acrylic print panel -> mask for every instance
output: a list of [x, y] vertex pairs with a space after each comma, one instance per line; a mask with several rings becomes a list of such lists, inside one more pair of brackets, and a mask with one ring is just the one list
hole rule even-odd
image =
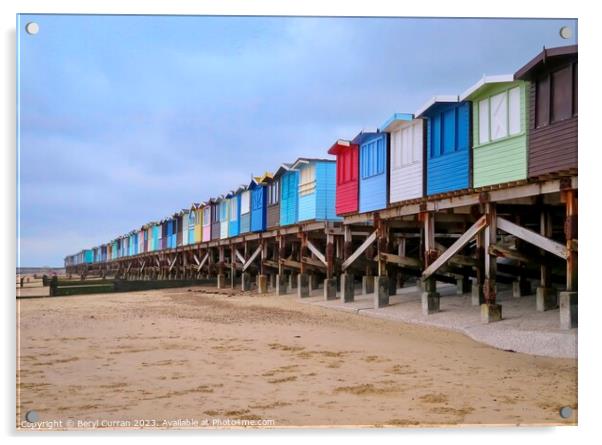
[[[564, 19], [505, 19], [36, 15], [17, 16], [19, 248], [18, 269], [17, 427], [21, 429], [169, 428], [380, 427], [490, 425], [573, 425], [577, 423], [577, 100], [577, 21]], [[335, 217], [336, 194], [345, 192], [336, 183], [335, 157], [326, 154], [333, 143], [344, 148], [357, 136], [364, 151], [374, 141], [363, 175], [379, 179], [358, 184], [380, 199], [378, 209]], [[283, 166], [286, 172], [271, 198], [288, 216], [265, 228], [267, 192], [261, 187], [241, 193], [241, 230], [221, 231], [218, 202], [246, 189], [254, 178], [270, 178]], [[494, 177], [497, 169], [525, 168], [511, 161], [526, 146], [532, 178], [472, 188], [475, 175]], [[415, 181], [393, 196], [389, 165], [415, 167]], [[376, 125], [397, 112], [416, 121], [400, 136]], [[524, 97], [503, 83], [478, 83], [484, 74], [525, 81]], [[181, 214], [202, 207], [202, 238], [195, 235]], [[326, 209], [298, 224], [300, 205]], [[358, 165], [339, 155], [349, 178], [360, 178]], [[434, 181], [444, 193], [425, 196]], [[391, 144], [404, 150], [391, 156]]]

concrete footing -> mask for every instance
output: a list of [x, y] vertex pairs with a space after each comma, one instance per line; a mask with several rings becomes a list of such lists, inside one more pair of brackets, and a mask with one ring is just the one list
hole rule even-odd
[[502, 320], [502, 306], [498, 304], [481, 304], [481, 319], [482, 323], [489, 323], [498, 321]]
[[556, 290], [552, 288], [542, 287], [536, 287], [536, 310], [540, 312], [556, 309], [558, 306], [558, 298]]
[[386, 276], [379, 276], [374, 278], [374, 283], [376, 290], [374, 293], [374, 307], [375, 309], [384, 307], [389, 305], [389, 278]]
[[365, 295], [374, 293], [374, 281], [375, 277], [370, 275], [368, 275], [362, 277], [362, 293]]
[[218, 289], [222, 289], [226, 287], [226, 278], [224, 274], [218, 274], [217, 277], [217, 287]]
[[343, 273], [340, 277], [341, 301], [345, 303], [352, 302], [354, 301], [354, 279], [353, 275], [348, 273]]
[[318, 279], [317, 275], [313, 274], [309, 274], [309, 291], [310, 293], [315, 290], [319, 288]]
[[474, 283], [472, 284], [471, 293], [471, 297], [472, 305], [475, 306], [479, 306], [483, 304], [484, 302], [484, 296], [483, 289], [482, 285], [476, 284], [478, 283]]
[[524, 279], [520, 279], [513, 282], [512, 286], [513, 296], [515, 298], [519, 298], [531, 294], [531, 286], [529, 281]]
[[250, 273], [244, 272], [241, 275], [241, 290], [244, 291], [249, 291], [251, 287]]
[[277, 274], [272, 274], [269, 274], [269, 285], [272, 290], [275, 290], [277, 286]]
[[288, 280], [286, 276], [282, 274], [277, 274], [275, 275], [276, 279], [276, 294], [279, 295], [283, 295], [287, 294], [287, 290]]
[[389, 277], [389, 295], [396, 295], [397, 289], [397, 281], [396, 277]]
[[257, 290], [259, 294], [263, 294], [268, 292], [268, 288], [267, 287], [268, 283], [268, 279], [267, 275], [264, 275], [261, 274], [257, 275]]
[[289, 289], [292, 291], [292, 290], [297, 288], [297, 274], [293, 273], [290, 273], [288, 276]]
[[337, 280], [336, 278], [332, 278], [328, 279], [328, 278], [324, 280], [324, 298], [326, 301], [331, 300], [335, 300], [337, 297], [336, 292], [337, 294]]
[[309, 277], [307, 274], [303, 273], [299, 273], [297, 276], [297, 294], [299, 298], [305, 298], [310, 296], [309, 285]]
[[470, 279], [467, 277], [459, 276], [461, 277], [457, 277], [456, 282], [457, 289], [456, 291], [457, 295], [463, 295], [463, 294], [471, 292], [472, 288]]
[[433, 278], [422, 282], [423, 292], [421, 298], [422, 313], [425, 315], [429, 315], [440, 311], [440, 295], [437, 291], [436, 282]]
[[578, 296], [577, 292], [564, 291], [559, 293], [560, 325], [561, 329], [568, 329], [577, 328], [578, 324]]

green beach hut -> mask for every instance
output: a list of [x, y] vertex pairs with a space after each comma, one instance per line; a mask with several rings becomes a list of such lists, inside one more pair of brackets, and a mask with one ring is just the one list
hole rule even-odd
[[527, 81], [515, 80], [513, 75], [498, 75], [496, 76], [485, 76], [478, 82], [470, 88], [460, 97], [460, 101], [470, 101], [472, 105], [473, 132], [472, 137], [473, 159], [473, 184], [475, 188], [525, 179], [527, 178], [527, 129], [528, 115]]

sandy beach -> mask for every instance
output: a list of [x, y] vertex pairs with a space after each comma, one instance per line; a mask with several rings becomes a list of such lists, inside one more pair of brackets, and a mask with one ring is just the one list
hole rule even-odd
[[182, 419], [195, 419], [200, 426], [222, 426], [229, 421], [262, 424], [274, 427], [309, 426], [425, 426], [479, 424], [493, 425], [576, 424], [577, 411], [567, 420], [557, 414], [562, 406], [577, 408], [577, 364], [576, 360], [539, 357], [499, 350], [473, 341], [462, 334], [435, 328], [374, 319], [300, 303], [293, 296], [281, 297], [199, 287], [145, 292], [18, 300], [17, 425], [21, 424], [25, 411], [36, 410], [40, 420], [61, 420], [67, 428], [78, 428], [78, 421], [123, 421], [144, 420], [145, 427], [183, 427]]

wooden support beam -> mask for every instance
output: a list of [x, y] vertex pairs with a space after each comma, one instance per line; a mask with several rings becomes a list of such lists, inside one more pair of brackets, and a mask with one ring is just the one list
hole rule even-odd
[[301, 262], [289, 259], [280, 259], [278, 263], [287, 268], [298, 270], [300, 270], [302, 266]]
[[178, 257], [178, 253], [176, 253], [173, 259], [174, 260], [170, 262], [169, 267], [169, 272], [171, 272], [175, 264]]
[[334, 235], [330, 234], [326, 234], [326, 259], [325, 263], [326, 267], [326, 275], [329, 280], [333, 277], [334, 271], [335, 256]]
[[[475, 258], [468, 256], [464, 255], [456, 254], [449, 261], [449, 263], [457, 266], [461, 266], [476, 267], [478, 262]], [[440, 254], [446, 251], [448, 247], [446, 247], [441, 244], [436, 242], [435, 245]], [[457, 238], [458, 238], [462, 235], [458, 235]]]
[[[307, 246], [310, 251], [325, 265], [327, 265], [327, 262], [325, 257], [323, 253], [319, 251], [319, 250], [308, 238], [307, 242]], [[333, 236], [331, 235], [327, 235], [331, 237]]]
[[235, 256], [240, 262], [240, 263], [244, 265], [246, 261], [244, 256], [235, 248], [234, 250]]
[[497, 217], [497, 224], [498, 228], [517, 237], [538, 247], [564, 259], [567, 259], [567, 250], [565, 246], [530, 230], [513, 223], [501, 217]]
[[262, 245], [261, 245], [257, 247], [257, 248], [248, 260], [244, 263], [243, 267], [243, 271], [246, 271], [248, 268], [253, 262], [261, 252], [263, 247]]
[[577, 292], [578, 280], [577, 275], [578, 271], [577, 266], [577, 239], [578, 235], [577, 233], [578, 221], [577, 190], [568, 190], [565, 192], [566, 214], [565, 227], [567, 271], [566, 286], [568, 292]]
[[369, 235], [363, 243], [345, 260], [341, 266], [342, 270], [346, 270], [369, 246], [375, 241], [377, 236], [377, 232], [375, 231]]
[[497, 242], [497, 223], [499, 219], [497, 216], [495, 203], [485, 203], [485, 209], [486, 225], [484, 235], [484, 272], [485, 278], [483, 291], [486, 303], [493, 306], [496, 302], [496, 286], [497, 264], [497, 258], [489, 253], [491, 245], [495, 245]]
[[540, 261], [535, 258], [529, 257], [516, 250], [509, 249], [500, 245], [501, 244], [489, 245], [489, 254], [497, 257], [504, 258], [517, 261], [523, 263], [529, 264], [530, 263], [536, 263]]
[[[546, 238], [550, 238], [552, 235], [553, 225], [552, 227], [551, 213], [544, 208], [543, 208], [540, 214], [540, 235]], [[551, 288], [551, 270], [549, 266], [542, 262], [540, 269], [540, 286], [544, 288]], [[545, 259], [545, 252], [542, 248], [541, 253]]]
[[422, 279], [427, 279], [441, 267], [445, 264], [471, 240], [479, 233], [486, 228], [487, 225], [485, 216], [483, 216], [474, 224], [444, 252], [433, 262], [425, 269], [422, 275]]
[[197, 272], [200, 271], [209, 258], [209, 253], [208, 251], [200, 262], [197, 267]]
[[379, 255], [382, 261], [398, 265], [402, 267], [414, 268], [421, 269], [422, 267], [422, 262], [419, 260], [414, 258], [397, 255], [391, 253], [381, 252]]
[[303, 264], [322, 270], [326, 270], [327, 266], [320, 261], [308, 256], [304, 257], [301, 258], [302, 265]]

